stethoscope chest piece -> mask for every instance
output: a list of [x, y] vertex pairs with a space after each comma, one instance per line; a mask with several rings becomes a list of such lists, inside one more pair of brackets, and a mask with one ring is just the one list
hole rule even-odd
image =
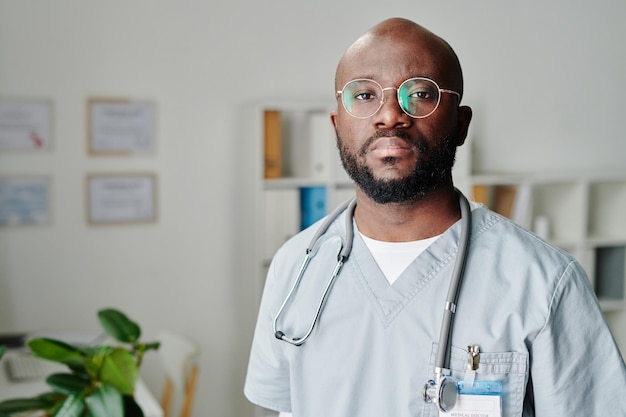
[[454, 407], [457, 401], [458, 391], [456, 380], [451, 377], [443, 377], [438, 385], [434, 380], [429, 380], [424, 387], [424, 401], [428, 403], [436, 402], [442, 412], [450, 412]]

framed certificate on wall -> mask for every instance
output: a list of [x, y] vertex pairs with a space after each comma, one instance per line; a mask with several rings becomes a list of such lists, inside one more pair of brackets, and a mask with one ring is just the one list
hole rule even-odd
[[50, 181], [49, 177], [29, 176], [21, 177], [0, 177], [0, 226], [25, 225], [40, 225], [50, 223]]
[[51, 142], [51, 123], [52, 103], [47, 100], [16, 100], [0, 99], [0, 150], [40, 150], [49, 149]]
[[88, 152], [92, 155], [129, 155], [139, 153], [153, 153], [155, 146], [155, 129], [156, 107], [152, 101], [139, 101], [120, 99], [90, 98], [88, 102]]
[[88, 222], [93, 225], [100, 225], [126, 223], [151, 223], [156, 221], [157, 203], [156, 194], [157, 182], [156, 175], [149, 173], [120, 173], [118, 174], [88, 174], [87, 179], [87, 200]]

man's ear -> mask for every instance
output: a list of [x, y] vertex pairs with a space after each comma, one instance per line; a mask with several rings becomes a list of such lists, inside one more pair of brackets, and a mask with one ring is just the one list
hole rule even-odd
[[335, 132], [335, 138], [337, 135], [337, 111], [331, 111], [330, 116], [331, 121], [333, 128]]
[[458, 141], [457, 146], [463, 145], [467, 137], [468, 132], [470, 123], [472, 118], [472, 109], [468, 106], [459, 106], [457, 116], [459, 132], [458, 133]]

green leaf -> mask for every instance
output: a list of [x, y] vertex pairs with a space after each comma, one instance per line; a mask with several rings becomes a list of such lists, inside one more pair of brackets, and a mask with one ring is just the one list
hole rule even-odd
[[104, 345], [98, 345], [96, 346], [80, 346], [79, 349], [85, 356], [89, 357], [93, 357], [97, 355], [105, 355], [107, 352], [112, 350], [113, 348], [112, 346]]
[[79, 349], [69, 344], [58, 340], [46, 338], [35, 338], [28, 341], [27, 345], [35, 356], [45, 359], [66, 364], [72, 366], [85, 366], [86, 361], [85, 358]]
[[56, 373], [47, 377], [46, 381], [52, 388], [61, 393], [68, 395], [81, 392], [91, 386], [91, 379], [82, 375], [63, 373]]
[[133, 393], [135, 384], [138, 376], [138, 369], [134, 357], [130, 352], [123, 348], [117, 348], [104, 357], [100, 375], [100, 379], [103, 383], [107, 383], [118, 389], [123, 394], [129, 395]]
[[108, 417], [119, 416], [121, 417], [125, 415], [123, 406], [122, 395], [113, 387], [104, 383], [99, 388], [86, 398], [87, 404], [93, 417]]
[[5, 347], [7, 346], [1, 345], [0, 346], [0, 357], [1, 359], [3, 355], [7, 348]]
[[78, 394], [73, 394], [67, 397], [57, 412], [53, 414], [53, 417], [80, 417], [85, 410], [84, 393], [80, 393]]
[[108, 335], [119, 341], [127, 343], [134, 343], [139, 340], [141, 333], [140, 327], [120, 311], [113, 309], [103, 309], [98, 312], [98, 317], [102, 327]]
[[60, 392], [47, 392], [41, 394], [37, 396], [37, 398], [43, 401], [47, 401], [51, 406], [51, 407], [60, 402], [64, 401], [67, 396], [67, 395], [59, 393]]
[[129, 395], [123, 396], [124, 402], [124, 417], [144, 417], [144, 414], [141, 408], [137, 403], [133, 397]]
[[45, 409], [54, 405], [50, 401], [37, 397], [31, 398], [19, 398], [15, 399], [7, 400], [0, 402], [0, 413], [4, 413], [9, 414], [28, 411], [41, 410]]
[[160, 346], [160, 342], [152, 342], [144, 344], [144, 349], [145, 351], [154, 350], [158, 350]]

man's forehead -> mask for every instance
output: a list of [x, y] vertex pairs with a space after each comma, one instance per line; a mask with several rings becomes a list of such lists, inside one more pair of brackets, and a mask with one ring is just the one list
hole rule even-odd
[[388, 75], [391, 77], [395, 74], [408, 77], [421, 76], [433, 77], [438, 75], [438, 67], [441, 62], [441, 52], [433, 49], [423, 42], [414, 42], [404, 39], [372, 38], [365, 42], [356, 43], [344, 57], [338, 69], [338, 82], [345, 82], [355, 78], [371, 78]]

